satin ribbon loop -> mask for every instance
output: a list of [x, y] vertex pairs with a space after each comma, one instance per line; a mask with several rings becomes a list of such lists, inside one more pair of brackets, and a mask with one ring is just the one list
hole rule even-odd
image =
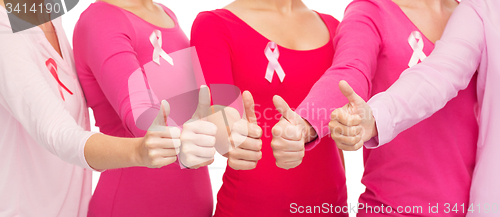
[[426, 55], [423, 51], [424, 47], [424, 42], [421, 33], [418, 31], [413, 31], [410, 35], [408, 39], [408, 42], [413, 51], [413, 53], [408, 64], [409, 67], [413, 67], [419, 63], [419, 61], [423, 61], [427, 56]]
[[149, 38], [152, 45], [153, 45], [154, 49], [153, 54], [153, 58], [152, 56], [153, 61], [159, 65], [160, 65], [160, 57], [161, 57], [173, 66], [174, 64], [173, 60], [162, 48], [162, 34], [160, 30], [154, 30], [152, 34], [151, 34]]
[[46, 62], [46, 66], [58, 84], [58, 89], [63, 100], [65, 101], [64, 95], [62, 89], [66, 90], [70, 95], [73, 95], [73, 91], [72, 93], [61, 81], [57, 73], [57, 63], [51, 58], [49, 58]]
[[278, 61], [278, 59], [280, 55], [277, 44], [274, 42], [269, 42], [266, 47], [265, 50], [265, 55], [269, 62], [267, 68], [265, 76], [265, 79], [272, 83], [273, 76], [275, 71], [276, 71], [277, 75], [282, 83], [286, 75], [283, 69]]

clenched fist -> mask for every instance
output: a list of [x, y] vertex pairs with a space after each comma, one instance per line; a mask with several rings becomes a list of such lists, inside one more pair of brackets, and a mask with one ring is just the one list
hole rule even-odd
[[257, 118], [256, 118], [253, 98], [249, 91], [245, 91], [242, 95], [245, 111], [245, 116], [241, 119], [233, 124], [231, 128], [230, 141], [232, 148], [227, 154], [228, 160], [228, 165], [235, 170], [250, 170], [256, 168], [258, 161], [262, 158], [262, 154], [261, 150], [262, 146], [262, 142], [261, 138], [262, 134], [262, 129], [257, 124]]
[[354, 151], [360, 149], [366, 141], [377, 135], [377, 130], [375, 124], [375, 120], [373, 116], [371, 108], [368, 105], [360, 96], [356, 94], [346, 81], [340, 81], [339, 87], [344, 96], [349, 100], [349, 103], [344, 106], [333, 111], [331, 115], [331, 120], [329, 124], [332, 139], [334, 140], [339, 148], [346, 151]]
[[300, 165], [305, 154], [305, 142], [312, 140], [316, 133], [312, 127], [302, 118], [296, 112], [292, 111], [284, 99], [279, 96], [273, 96], [273, 102], [277, 110], [282, 114], [282, 118], [280, 120], [272, 129], [273, 138], [271, 144], [273, 150], [273, 154], [276, 160], [276, 165], [281, 168], [286, 169], [294, 168]]
[[177, 159], [177, 155], [179, 152], [179, 148], [181, 144], [180, 139], [180, 130], [176, 127], [169, 127], [165, 124], [170, 111], [170, 107], [167, 101], [163, 100], [161, 103], [160, 111], [143, 139], [138, 151], [141, 165], [151, 168], [159, 168], [175, 162]]
[[215, 145], [216, 140], [215, 136], [217, 131], [217, 125], [207, 121], [208, 118], [212, 113], [210, 91], [207, 86], [201, 86], [199, 94], [199, 101], [197, 109], [190, 120], [183, 125], [183, 130], [180, 139], [182, 143], [181, 147], [180, 160], [181, 164], [186, 167], [195, 169], [201, 167], [211, 164], [214, 160], [214, 156], [216, 152]]

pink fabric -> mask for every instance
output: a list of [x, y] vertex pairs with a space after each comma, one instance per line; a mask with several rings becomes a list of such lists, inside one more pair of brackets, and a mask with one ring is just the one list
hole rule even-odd
[[[393, 214], [377, 214], [369, 210], [360, 210], [358, 216], [414, 216], [414, 213], [396, 213], [398, 206], [422, 206], [422, 212], [417, 216], [436, 216], [428, 211], [429, 204], [433, 205], [440, 204], [442, 214], [444, 203], [457, 204], [468, 203], [471, 178], [475, 163], [475, 145], [478, 135], [478, 128], [474, 108], [477, 104], [475, 81], [468, 88], [461, 92], [441, 110], [428, 119], [403, 132], [387, 145], [375, 150], [364, 149], [365, 172], [361, 182], [366, 186], [366, 190], [361, 196], [358, 202], [371, 206], [392, 206]], [[385, 90], [398, 79], [402, 71], [407, 69], [414, 51], [410, 45], [409, 38], [417, 28], [396, 4], [389, 0], [355, 0], [347, 7], [344, 19], [340, 25], [335, 39], [336, 55], [332, 66], [314, 86], [298, 110], [312, 111], [313, 109], [328, 108], [332, 110], [346, 104], [347, 100], [341, 93], [338, 87], [339, 80], [346, 80], [360, 96], [366, 99], [375, 94]], [[321, 137], [327, 136], [330, 114], [312, 117], [310, 112], [302, 114], [317, 130]], [[434, 48], [434, 44], [422, 35], [424, 54], [429, 55]], [[453, 212], [445, 216], [463, 216], [466, 214]], [[415, 87], [406, 90], [416, 91]], [[422, 99], [419, 103], [425, 103]]]
[[[500, 100], [498, 96], [500, 92], [500, 39], [500, 2], [496, 0], [464, 0], [451, 17], [444, 34], [432, 54], [421, 64], [404, 72], [399, 80], [392, 85], [388, 90], [373, 97], [369, 104], [375, 112], [379, 136], [380, 145], [387, 143], [406, 129], [427, 118], [447, 104], [451, 103], [459, 97], [455, 98], [458, 91], [464, 89], [469, 85], [477, 85], [479, 132], [479, 138], [477, 144], [477, 154], [476, 167], [474, 171], [470, 196], [470, 204], [474, 206], [474, 212], [469, 212], [467, 216], [497, 216], [500, 211], [500, 174], [498, 170], [500, 149], [498, 142], [500, 138]], [[462, 134], [467, 132], [455, 132], [455, 137], [445, 139], [448, 143], [461, 139]], [[449, 121], [441, 123], [448, 129], [453, 129], [456, 123]], [[436, 138], [432, 147], [434, 151], [438, 146], [435, 142], [445, 137], [441, 136]], [[462, 122], [465, 117], [456, 115], [455, 119]], [[478, 77], [477, 81], [472, 79], [477, 69]], [[462, 108], [469, 109], [471, 105], [461, 105]]]
[[[149, 95], [143, 94], [149, 91], [136, 87], [149, 83], [146, 76], [137, 76], [133, 73], [146, 74], [145, 69], [153, 64], [153, 52], [154, 48], [150, 40], [150, 35], [156, 30], [160, 30], [162, 37], [162, 49], [167, 53], [178, 51], [189, 47], [189, 41], [180, 28], [175, 16], [170, 10], [163, 6], [165, 10], [175, 21], [175, 28], [163, 28], [155, 26], [127, 11], [104, 2], [98, 2], [91, 5], [81, 16], [74, 33], [74, 47], [76, 67], [89, 106], [93, 109], [96, 120], [96, 124], [104, 134], [123, 137], [137, 137], [144, 136], [146, 131], [136, 125], [133, 110], [147, 108], [151, 105]], [[94, 195], [90, 203], [89, 216], [211, 216], [213, 207], [212, 195], [208, 169], [204, 167], [196, 170], [181, 170], [178, 164], [171, 164], [160, 169], [132, 168], [109, 170], [102, 173]], [[162, 65], [170, 65], [161, 56], [159, 60]], [[139, 94], [139, 100], [135, 99], [135, 94]], [[146, 97], [141, 102], [141, 95]], [[161, 92], [156, 95], [166, 95]]]
[[[45, 216], [60, 217], [86, 217], [91, 194], [92, 174], [91, 167], [87, 164], [84, 154], [84, 148], [87, 141], [94, 133], [88, 131], [90, 127], [87, 106], [75, 72], [71, 47], [63, 28], [61, 18], [52, 20], [58, 39], [62, 56], [55, 50], [39, 27], [35, 27], [13, 34], [6, 9], [0, 5], [0, 147], [0, 216], [17, 217]], [[55, 77], [74, 94], [59, 89], [60, 85]], [[54, 67], [48, 68], [46, 62], [51, 62]], [[10, 19], [17, 19], [14, 15]]]
[[[282, 96], [293, 109], [302, 101], [312, 86], [330, 65], [334, 54], [333, 44], [331, 40], [325, 45], [317, 49], [305, 51], [298, 51], [285, 48], [278, 45], [279, 53], [278, 60], [286, 75], [282, 83], [275, 71], [271, 84], [265, 77], [269, 61], [266, 57], [265, 52], [270, 40], [260, 34], [228, 10], [220, 9], [199, 14], [193, 25], [191, 44], [196, 47], [207, 84], [211, 85], [220, 84], [234, 84], [242, 90], [249, 90], [253, 95], [256, 105], [256, 113], [258, 121], [264, 132], [263, 137], [262, 159], [258, 163], [257, 168], [249, 171], [237, 171], [227, 167], [223, 179], [223, 184], [219, 192], [215, 216], [236, 216], [240, 217], [271, 216], [290, 216], [294, 206], [321, 206], [324, 202], [334, 206], [345, 206], [347, 197], [344, 172], [338, 151], [332, 140], [325, 139], [313, 150], [307, 152], [301, 165], [296, 168], [288, 170], [281, 169], [276, 166], [270, 143], [272, 138], [271, 130], [281, 116], [274, 107], [272, 97], [276, 94]], [[336, 19], [328, 15], [320, 14], [330, 31], [332, 38], [339, 23]], [[347, 216], [347, 214], [333, 214], [333, 216]], [[314, 216], [323, 216], [317, 212]], [[332, 216], [332, 213], [323, 215]]]

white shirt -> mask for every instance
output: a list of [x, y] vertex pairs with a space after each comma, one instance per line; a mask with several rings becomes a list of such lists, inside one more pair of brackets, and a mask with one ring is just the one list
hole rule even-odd
[[[87, 131], [90, 127], [87, 107], [75, 70], [72, 51], [62, 27], [60, 18], [54, 20], [53, 24], [57, 33], [64, 59], [55, 50], [48, 41], [41, 29], [37, 27], [13, 34], [5, 8], [0, 7], [0, 217], [9, 216], [41, 216], [46, 217], [59, 216], [63, 217], [86, 216], [88, 204], [91, 196], [91, 169], [84, 158], [84, 147], [87, 140], [93, 133]], [[46, 61], [52, 57], [57, 66], [57, 75], [62, 83], [74, 94], [72, 95], [61, 86], [46, 65]]]

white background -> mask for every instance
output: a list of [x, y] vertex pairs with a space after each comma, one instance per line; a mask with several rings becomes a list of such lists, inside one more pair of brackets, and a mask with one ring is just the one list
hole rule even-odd
[[[177, 16], [181, 27], [189, 38], [190, 35], [191, 25], [199, 12], [221, 8], [233, 1], [229, 0], [161, 0], [156, 2], [163, 4], [172, 9]], [[360, 194], [364, 191], [364, 187], [360, 182], [364, 170], [363, 167], [362, 150], [355, 152], [344, 152], [345, 158], [348, 195], [348, 203], [355, 204]], [[351, 0], [303, 0], [310, 9], [323, 13], [330, 14], [339, 20], [343, 19], [343, 12]], [[63, 24], [69, 40], [72, 41], [73, 29], [80, 15], [93, 1], [83, 0], [72, 10], [63, 16]], [[222, 184], [222, 178], [226, 165], [226, 160], [224, 157], [217, 155], [215, 161], [209, 168], [214, 196], [214, 201], [216, 201], [216, 195]], [[93, 190], [99, 178], [99, 173], [94, 173], [93, 180]], [[95, 122], [91, 112], [92, 131], [98, 131], [98, 128], [94, 127]], [[349, 216], [355, 216], [354, 213]]]

